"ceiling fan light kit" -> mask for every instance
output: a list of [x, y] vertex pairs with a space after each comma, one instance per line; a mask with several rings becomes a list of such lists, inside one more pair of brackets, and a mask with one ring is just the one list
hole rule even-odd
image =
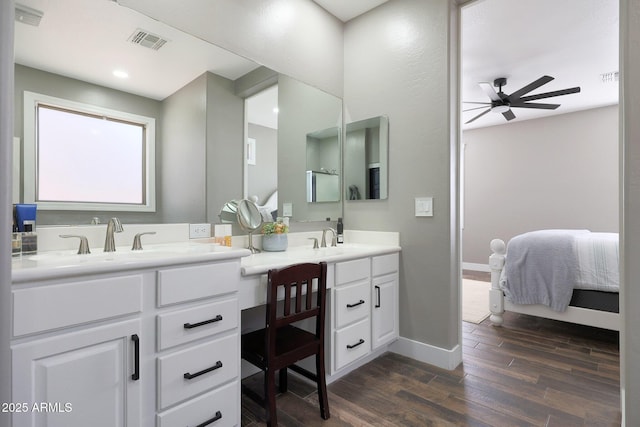
[[496, 91], [489, 82], [484, 82], [479, 83], [480, 87], [490, 99], [490, 102], [469, 102], [475, 104], [483, 104], [487, 107], [478, 107], [463, 111], [468, 111], [481, 108], [486, 108], [484, 111], [467, 121], [466, 125], [478, 119], [490, 111], [497, 113], [502, 114], [507, 121], [515, 119], [516, 117], [511, 108], [523, 108], [546, 109], [552, 110], [558, 108], [561, 104], [533, 103], [529, 101], [565, 95], [580, 92], [580, 87], [576, 87], [549, 92], [526, 96], [525, 95], [529, 93], [554, 79], [553, 77], [545, 75], [509, 95], [505, 94], [501, 88], [507, 84], [507, 79], [503, 77], [495, 79], [492, 85], [499, 89]]

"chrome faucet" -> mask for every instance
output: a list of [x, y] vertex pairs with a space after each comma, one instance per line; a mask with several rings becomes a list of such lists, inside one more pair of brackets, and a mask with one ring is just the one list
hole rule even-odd
[[321, 243], [321, 247], [327, 247], [326, 240], [326, 232], [331, 230], [332, 234], [332, 241], [331, 246], [333, 247], [337, 246], [337, 235], [336, 231], [332, 228], [327, 228], [323, 230], [323, 231]]
[[122, 225], [119, 219], [114, 217], [110, 219], [107, 226], [105, 244], [104, 248], [104, 252], [113, 252], [117, 249], [115, 249], [114, 233], [119, 233], [123, 231]]

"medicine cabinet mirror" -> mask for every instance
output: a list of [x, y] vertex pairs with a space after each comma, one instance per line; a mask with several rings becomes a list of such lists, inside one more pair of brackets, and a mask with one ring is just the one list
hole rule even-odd
[[389, 142], [388, 119], [385, 115], [346, 124], [346, 134], [344, 146], [344, 176], [346, 193], [345, 200], [377, 200], [388, 199], [388, 146]]

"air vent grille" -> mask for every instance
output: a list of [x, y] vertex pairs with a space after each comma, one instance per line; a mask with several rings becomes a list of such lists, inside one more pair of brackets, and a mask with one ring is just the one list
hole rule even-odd
[[132, 43], [155, 50], [159, 50], [163, 45], [167, 43], [167, 40], [157, 35], [142, 29], [138, 29], [128, 38]]
[[34, 26], [39, 26], [41, 20], [43, 16], [43, 12], [20, 4], [15, 4], [15, 21]]

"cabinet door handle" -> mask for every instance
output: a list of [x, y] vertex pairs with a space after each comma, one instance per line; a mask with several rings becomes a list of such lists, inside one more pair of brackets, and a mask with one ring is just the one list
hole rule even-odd
[[377, 286], [376, 284], [375, 288], [377, 296], [377, 301], [375, 307], [375, 308], [379, 308], [381, 307], [380, 298], [380, 290], [381, 292], [380, 286]]
[[196, 427], [204, 427], [213, 423], [217, 421], [222, 418], [222, 416], [221, 411], [216, 411], [214, 417], [202, 423], [197, 425]]
[[215, 365], [211, 367], [195, 373], [194, 374], [188, 373], [189, 372], [183, 374], [183, 378], [190, 380], [197, 377], [207, 373], [213, 371], [222, 367], [223, 365], [221, 361], [217, 361]]
[[361, 299], [360, 298], [359, 302], [351, 304], [347, 304], [346, 307], [348, 308], [352, 308], [360, 305], [365, 303], [365, 301]]
[[217, 316], [211, 319], [204, 321], [192, 324], [190, 323], [184, 323], [184, 328], [186, 329], [190, 329], [194, 328], [208, 324], [217, 322], [223, 320], [223, 319], [222, 315], [217, 315]]
[[131, 376], [131, 379], [135, 381], [139, 380], [140, 376], [140, 342], [139, 338], [137, 334], [134, 334], [130, 337], [134, 344], [134, 372]]
[[346, 349], [352, 349], [364, 343], [365, 341], [364, 339], [360, 339], [356, 344], [349, 345], [345, 346], [348, 348]]

